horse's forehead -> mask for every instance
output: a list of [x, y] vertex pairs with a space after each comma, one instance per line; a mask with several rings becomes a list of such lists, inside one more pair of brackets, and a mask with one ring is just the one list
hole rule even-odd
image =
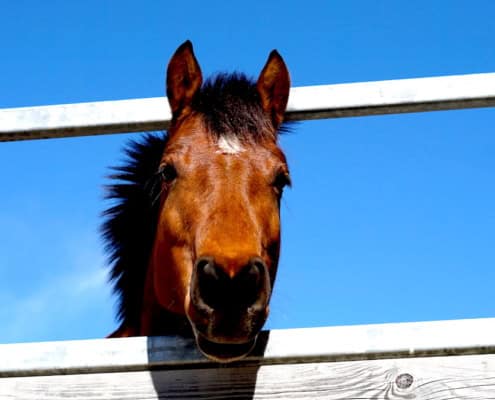
[[164, 156], [174, 154], [178, 156], [185, 156], [191, 164], [196, 161], [200, 163], [217, 161], [222, 162], [225, 160], [236, 160], [240, 161], [257, 160], [257, 161], [273, 159], [280, 161], [285, 162], [285, 157], [276, 142], [267, 139], [258, 141], [248, 138], [239, 137], [235, 133], [217, 134], [207, 131], [203, 125], [199, 123], [191, 123], [181, 126], [181, 128], [172, 135], [165, 151]]
[[266, 165], [268, 167], [276, 163], [285, 162], [285, 158], [281, 150], [275, 144], [244, 141], [234, 136], [222, 136], [214, 136], [196, 141], [195, 140], [188, 142], [181, 152], [185, 159], [191, 164], [196, 164], [200, 167], [209, 166], [223, 167], [236, 166], [237, 169], [242, 167], [251, 168], [255, 165], [260, 166]]

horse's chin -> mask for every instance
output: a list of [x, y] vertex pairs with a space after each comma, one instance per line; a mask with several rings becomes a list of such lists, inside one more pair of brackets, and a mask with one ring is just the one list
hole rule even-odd
[[236, 343], [216, 342], [208, 339], [198, 332], [196, 335], [196, 342], [198, 347], [203, 354], [210, 359], [216, 362], [227, 363], [239, 360], [248, 355], [254, 347], [256, 342], [256, 337], [253, 339], [243, 343]]

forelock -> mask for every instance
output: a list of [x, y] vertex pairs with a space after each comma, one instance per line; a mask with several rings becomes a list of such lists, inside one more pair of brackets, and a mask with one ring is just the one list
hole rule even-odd
[[193, 110], [200, 114], [209, 132], [218, 138], [223, 137], [227, 138], [234, 137], [243, 142], [253, 141], [257, 142], [267, 138], [275, 139], [276, 133], [270, 118], [262, 109], [259, 95], [254, 81], [239, 73], [219, 74], [208, 79], [194, 98], [192, 106]]

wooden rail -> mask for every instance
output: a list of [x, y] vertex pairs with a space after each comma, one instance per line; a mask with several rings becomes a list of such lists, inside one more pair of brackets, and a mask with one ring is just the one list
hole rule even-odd
[[[287, 114], [287, 120], [300, 120], [371, 115], [495, 106], [495, 73], [478, 74], [342, 84], [291, 88]], [[0, 141], [20, 140], [145, 131], [162, 130], [167, 128], [171, 116], [166, 97], [152, 98], [32, 107], [14, 108], [0, 110]]]
[[197, 350], [193, 341], [174, 337], [137, 338], [0, 345], [0, 399], [49, 399], [76, 398], [107, 399], [189, 399], [217, 398], [232, 399], [447, 399], [489, 399], [495, 397], [495, 318], [466, 320], [281, 330], [276, 330], [263, 333], [253, 354], [241, 362], [220, 367], [204, 358]]

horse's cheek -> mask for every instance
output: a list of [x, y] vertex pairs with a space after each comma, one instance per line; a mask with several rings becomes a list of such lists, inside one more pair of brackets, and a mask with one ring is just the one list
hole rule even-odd
[[151, 264], [154, 269], [153, 273], [154, 279], [154, 290], [161, 306], [171, 311], [184, 314], [184, 300], [187, 294], [191, 272], [192, 260], [190, 248], [183, 234], [183, 222], [181, 217], [177, 210], [162, 210], [154, 247]]
[[263, 247], [265, 252], [264, 256], [267, 261], [268, 271], [269, 269], [271, 283], [274, 283], [277, 270], [280, 251], [281, 237], [281, 226], [280, 215], [278, 205], [271, 199], [268, 198], [264, 204], [264, 209], [262, 213], [264, 216], [263, 222], [261, 225], [263, 228], [264, 245]]
[[273, 247], [273, 246], [277, 247], [280, 241], [281, 224], [280, 223], [280, 214], [278, 204], [273, 198], [273, 196], [270, 192], [257, 206], [259, 210], [257, 214], [261, 217], [258, 225], [262, 228], [262, 233], [261, 237], [263, 237], [265, 242], [265, 248]]

